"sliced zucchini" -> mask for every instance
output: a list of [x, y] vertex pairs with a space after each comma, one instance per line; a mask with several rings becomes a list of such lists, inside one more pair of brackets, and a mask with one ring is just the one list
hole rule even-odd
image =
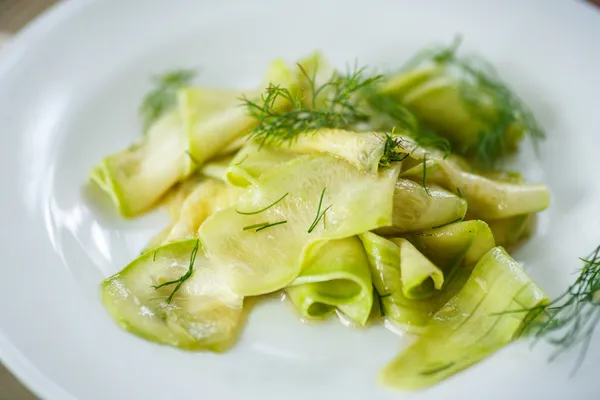
[[373, 292], [368, 260], [360, 240], [355, 237], [345, 239], [333, 240], [326, 243], [307, 261], [301, 273], [290, 285], [286, 290], [287, 295], [304, 318], [323, 318], [337, 309], [358, 325], [365, 325], [370, 315], [373, 302]]
[[298, 157], [298, 154], [292, 152], [284, 148], [269, 146], [262, 146], [253, 141], [248, 141], [242, 148], [228, 165], [226, 173], [226, 181], [232, 185], [240, 187], [246, 187], [254, 183], [257, 183], [259, 178], [265, 173], [290, 161]]
[[403, 294], [408, 299], [421, 299], [431, 297], [437, 291], [441, 290], [444, 283], [444, 277], [443, 272], [421, 253], [407, 240], [403, 238], [395, 238], [391, 240], [399, 247], [400, 257], [400, 266]]
[[[242, 321], [243, 298], [232, 292], [222, 280], [215, 265], [206, 258], [197, 238], [165, 245], [142, 255], [129, 264], [125, 269], [104, 281], [102, 285], [102, 300], [111, 317], [124, 329], [151, 341], [176, 347], [187, 350], [203, 350], [222, 351], [230, 347], [237, 337]], [[177, 284], [172, 284], [156, 289], [156, 287], [171, 281], [177, 281], [188, 272], [191, 264], [193, 272], [169, 300]]]
[[190, 174], [193, 168], [189, 157], [185, 154], [186, 144], [182, 129], [181, 120], [176, 112], [171, 112], [162, 117], [153, 125], [142, 139], [128, 149], [107, 157], [91, 171], [90, 179], [111, 196], [113, 202], [121, 214], [125, 217], [131, 217], [141, 214], [152, 207], [170, 187]]
[[208, 251], [223, 268], [231, 286], [236, 292], [246, 295], [257, 295], [279, 290], [294, 280], [299, 274], [305, 259], [327, 241], [353, 236], [391, 223], [393, 191], [399, 168], [384, 169], [379, 175], [365, 174], [345, 161], [328, 156], [303, 156], [262, 175], [257, 184], [248, 187], [240, 197], [237, 208], [222, 210], [209, 217], [200, 229], [200, 236]]
[[[199, 112], [195, 100], [204, 99], [204, 94], [200, 94], [196, 91], [185, 90], [180, 93], [179, 101], [190, 151], [193, 158], [198, 164], [202, 164], [224, 150], [229, 145], [239, 139], [258, 123], [257, 119], [250, 115], [245, 107], [241, 107], [243, 93], [237, 93], [223, 100], [223, 104], [229, 104], [224, 108], [207, 115], [201, 110]], [[297, 90], [297, 84], [295, 76], [282, 60], [276, 60], [270, 64], [265, 81], [266, 85], [261, 85], [260, 90], [245, 94], [250, 98], [259, 97], [263, 92], [263, 88], [268, 84], [281, 85], [293, 91]], [[275, 105], [285, 106], [285, 100], [280, 98]]]
[[477, 264], [468, 280], [458, 294], [450, 299], [433, 317], [418, 340], [382, 370], [380, 377], [383, 384], [401, 389], [413, 390], [432, 385], [458, 372], [488, 356], [514, 339], [528, 314], [510, 311], [522, 309], [529, 309], [548, 302], [546, 296], [529, 278], [517, 263], [499, 246], [488, 251]]
[[477, 220], [453, 223], [439, 228], [427, 230], [417, 233], [412, 233], [405, 236], [415, 247], [424, 254], [447, 275], [458, 265], [461, 264], [472, 267], [479, 261], [482, 256], [495, 246], [494, 237], [489, 227], [485, 222]]
[[419, 184], [407, 179], [399, 179], [396, 184], [394, 195], [394, 209], [392, 226], [379, 229], [378, 233], [386, 235], [393, 235], [413, 231], [428, 229], [440, 226], [463, 219], [467, 210], [467, 201], [436, 185], [429, 186], [427, 190]]
[[425, 161], [425, 167], [422, 162], [402, 172], [402, 177], [422, 183], [425, 175], [427, 184], [437, 184], [462, 197], [467, 201], [469, 213], [478, 219], [491, 220], [507, 218], [518, 215], [543, 211], [549, 206], [550, 196], [547, 186], [542, 184], [522, 184], [506, 181], [492, 180], [476, 174], [464, 171], [458, 164], [449, 160], [443, 160], [436, 157]]

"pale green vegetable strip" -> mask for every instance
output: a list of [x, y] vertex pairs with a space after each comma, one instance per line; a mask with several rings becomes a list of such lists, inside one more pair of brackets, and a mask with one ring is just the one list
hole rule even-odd
[[394, 193], [394, 209], [392, 226], [379, 229], [378, 234], [393, 235], [411, 231], [418, 231], [444, 225], [464, 218], [467, 208], [467, 201], [435, 185], [428, 186], [429, 193], [419, 184], [407, 179], [398, 179]]
[[376, 173], [378, 169], [379, 164], [384, 152], [384, 140], [378, 136], [371, 133], [365, 133], [350, 131], [339, 129], [322, 129], [301, 135], [295, 140], [287, 145], [281, 146], [297, 153], [327, 153], [345, 160], [364, 172]]
[[176, 112], [171, 112], [162, 117], [153, 125], [142, 139], [128, 149], [107, 157], [91, 172], [90, 179], [111, 196], [113, 202], [121, 214], [125, 217], [132, 217], [140, 214], [150, 209], [171, 186], [188, 176], [194, 167], [185, 153], [186, 144], [182, 129], [180, 118]]
[[458, 372], [488, 356], [515, 338], [527, 314], [510, 312], [516, 309], [530, 309], [548, 301], [546, 296], [527, 276], [518, 264], [499, 246], [489, 251], [477, 264], [468, 280], [460, 292], [436, 313], [419, 339], [386, 367], [381, 374], [382, 383], [395, 388], [413, 390], [432, 385]]
[[373, 301], [373, 292], [368, 260], [360, 240], [355, 237], [330, 241], [317, 250], [311, 258], [307, 260], [301, 273], [286, 290], [287, 295], [304, 318], [321, 318], [338, 309], [355, 323], [361, 325], [365, 325], [370, 315]]
[[[437, 276], [439, 286], [440, 270], [444, 273], [442, 291], [434, 291], [434, 296], [424, 299], [411, 299], [406, 296], [403, 281], [400, 251], [399, 247], [395, 242], [398, 238], [390, 240], [369, 232], [359, 236], [362, 241], [369, 259], [373, 282], [379, 296], [384, 316], [404, 330], [417, 333], [424, 327], [438, 309], [452, 296], [459, 291], [469, 276], [474, 264], [464, 263], [465, 258], [470, 261], [472, 257], [476, 257], [478, 251], [485, 250], [480, 256], [493, 247], [494, 243], [488, 228], [486, 232], [487, 225], [457, 223], [447, 226], [460, 225], [451, 229], [439, 228], [428, 232], [436, 232], [440, 235], [422, 236], [429, 240], [423, 250], [419, 249], [432, 262], [436, 269], [431, 269]], [[452, 250], [448, 257], [440, 256], [438, 251], [444, 249]], [[429, 255], [437, 256], [438, 265]], [[482, 241], [473, 238], [482, 235]], [[404, 268], [410, 270], [410, 265]]]
[[488, 224], [494, 236], [496, 244], [504, 247], [509, 251], [520, 243], [524, 239], [531, 235], [535, 221], [535, 214], [526, 214], [508, 218], [489, 221]]
[[214, 159], [208, 162], [202, 166], [199, 172], [204, 176], [212, 178], [217, 179], [223, 182], [227, 182], [227, 174], [228, 168], [234, 156], [229, 155]]
[[[199, 98], [204, 99], [197, 92], [181, 91], [179, 97], [180, 106], [184, 120], [185, 131], [188, 139], [190, 151], [193, 158], [197, 163], [202, 164], [223, 150], [230, 144], [241, 137], [257, 124], [257, 120], [249, 114], [245, 107], [241, 107], [241, 99], [223, 110], [212, 114], [208, 118], [193, 111], [198, 109], [194, 101]], [[269, 67], [265, 81], [272, 84], [295, 89], [297, 85], [295, 76], [282, 60], [275, 60]], [[280, 98], [279, 102], [283, 105], [285, 101]], [[249, 94], [251, 98], [260, 94]], [[241, 92], [236, 98], [241, 98]]]
[[238, 188], [227, 185], [223, 182], [211, 179], [207, 179], [198, 185], [194, 191], [186, 198], [182, 205], [179, 218], [170, 230], [169, 235], [165, 238], [164, 243], [196, 237], [199, 228], [206, 219], [215, 212], [233, 206], [236, 202], [241, 192]]
[[373, 284], [379, 296], [386, 297], [395, 292], [401, 291], [402, 289], [400, 266], [400, 255], [398, 246], [393, 242], [383, 237], [371, 232], [367, 232], [359, 235], [359, 237], [362, 242], [368, 258], [370, 265]]
[[426, 167], [421, 163], [403, 172], [402, 177], [412, 179], [418, 182], [422, 182], [424, 169], [426, 172], [427, 182], [438, 184], [462, 197], [467, 201], [469, 213], [477, 217], [485, 220], [502, 219], [518, 215], [542, 211], [549, 206], [550, 196], [547, 186], [542, 184], [521, 184], [502, 181], [492, 180], [479, 175], [462, 170], [457, 163], [451, 161], [428, 157], [426, 163]]
[[[329, 240], [345, 238], [390, 224], [392, 216], [392, 196], [399, 168], [383, 169], [379, 175], [368, 174], [360, 171], [345, 161], [328, 156], [305, 156], [292, 161], [263, 175], [256, 184], [249, 187], [241, 196], [236, 208], [219, 211], [205, 221], [200, 230], [200, 237], [210, 255], [223, 269], [233, 290], [244, 295], [257, 295], [274, 291], [283, 288], [298, 276], [305, 259]], [[258, 224], [272, 224], [281, 223], [259, 231], [246, 228]], [[249, 216], [237, 212], [256, 212]]]
[[282, 148], [267, 146], [262, 146], [252, 141], [248, 141], [242, 148], [228, 165], [226, 173], [226, 181], [232, 185], [242, 187], [246, 187], [254, 183], [258, 182], [258, 178], [267, 172], [288, 162], [297, 157], [297, 154], [293, 153]]
[[162, 200], [162, 203], [166, 210], [172, 222], [174, 223], [179, 219], [182, 205], [186, 199], [197, 187], [201, 183], [206, 179], [198, 174], [194, 174], [185, 180], [179, 183], [169, 190]]
[[381, 315], [408, 332], [418, 332], [429, 320], [439, 306], [437, 299], [417, 300], [408, 299], [404, 294], [401, 273], [400, 249], [397, 244], [373, 233], [368, 232], [359, 236], [363, 244], [369, 260], [374, 287], [379, 298]]
[[494, 237], [488, 225], [482, 221], [474, 220], [454, 223], [439, 228], [427, 230], [419, 233], [415, 233], [407, 234], [405, 237], [430, 260], [444, 271], [445, 275], [449, 275], [454, 268], [461, 263], [467, 266], [474, 266], [484, 254], [495, 246]]
[[157, 289], [153, 287], [169, 281], [176, 280], [185, 274], [189, 267], [193, 250], [198, 243], [196, 238], [166, 245], [144, 254], [133, 261], [119, 273], [105, 280], [102, 286], [102, 301], [113, 319], [123, 328], [148, 340], [188, 350], [204, 350], [223, 351], [232, 345], [239, 332], [243, 317], [242, 308], [244, 298], [233, 293], [223, 281], [218, 272], [219, 268], [208, 260], [200, 246], [194, 259], [192, 276], [182, 284], [170, 303], [166, 301], [174, 289], [174, 284]]
[[259, 177], [264, 173], [295, 158], [300, 154], [329, 154], [345, 160], [363, 171], [375, 174], [378, 170], [380, 160], [384, 150], [384, 143], [382, 139], [369, 133], [359, 133], [336, 129], [323, 129], [313, 132], [306, 132], [292, 142], [279, 145], [275, 144], [264, 145], [253, 142], [246, 143], [232, 161], [227, 170], [227, 181], [234, 185], [244, 187], [256, 182]]
[[443, 272], [415, 248], [408, 240], [401, 238], [395, 238], [391, 240], [399, 247], [400, 257], [400, 265], [402, 284], [402, 290], [405, 297], [409, 299], [419, 299], [432, 296], [435, 292], [441, 290], [444, 283], [444, 277]]

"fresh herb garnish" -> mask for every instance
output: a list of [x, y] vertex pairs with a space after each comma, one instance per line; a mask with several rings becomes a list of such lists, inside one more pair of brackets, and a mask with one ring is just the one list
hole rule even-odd
[[383, 154], [379, 162], [380, 166], [386, 167], [390, 165], [394, 162], [400, 162], [404, 160], [410, 156], [401, 145], [402, 139], [393, 137], [394, 131], [394, 127], [391, 134], [384, 133], [384, 138], [380, 138], [379, 136], [375, 135], [376, 137], [384, 142], [384, 149]]
[[280, 221], [273, 223], [268, 224], [258, 228], [257, 230], [256, 228], [256, 232], [258, 232], [268, 228], [276, 226], [287, 223], [288, 221], [286, 220], [282, 220], [284, 221]]
[[432, 195], [427, 185], [427, 153], [424, 153], [423, 162], [423, 175], [422, 184], [427, 194], [431, 197]]
[[247, 226], [243, 227], [242, 230], [244, 231], [249, 230], [253, 230], [270, 224], [267, 222], [263, 222], [265, 223], [260, 223]]
[[374, 84], [364, 89], [361, 94], [363, 95], [374, 113], [371, 117], [371, 121], [372, 128], [380, 130], [387, 130], [392, 129], [392, 135], [394, 129], [399, 128], [404, 131], [407, 135], [413, 138], [417, 144], [423, 147], [431, 147], [441, 150], [447, 157], [451, 152], [451, 145], [448, 139], [441, 136], [429, 128], [422, 126], [412, 112], [397, 99], [387, 94], [379, 92]]
[[271, 208], [280, 202], [288, 196], [291, 193], [287, 192], [280, 198], [274, 202], [262, 209], [255, 211], [249, 212], [245, 212], [237, 210], [235, 211], [239, 214], [246, 215], [253, 215], [261, 213]]
[[487, 168], [491, 168], [498, 159], [514, 148], [522, 132], [526, 132], [530, 137], [536, 149], [539, 141], [545, 137], [544, 130], [536, 120], [531, 111], [515, 93], [501, 80], [493, 67], [488, 63], [481, 59], [473, 57], [459, 57], [457, 53], [462, 38], [458, 37], [449, 46], [432, 48], [422, 51], [414, 57], [403, 67], [401, 71], [408, 71], [418, 67], [427, 62], [431, 62], [446, 68], [447, 73], [453, 73], [458, 88], [461, 100], [471, 114], [482, 126], [476, 142], [468, 151], [478, 163]]
[[455, 223], [460, 222], [464, 220], [464, 217], [460, 217], [452, 221], [448, 222], [447, 223], [432, 227], [431, 229], [435, 229], [447, 226]]
[[383, 303], [382, 300], [383, 298], [391, 296], [391, 292], [390, 294], [380, 295], [375, 285], [373, 285], [373, 289], [377, 298], [378, 303], [381, 317], [385, 317], [386, 316]]
[[191, 253], [189, 265], [187, 272], [178, 279], [161, 284], [156, 286], [151, 286], [156, 290], [168, 286], [176, 284], [175, 288], [167, 298], [167, 303], [170, 304], [173, 298], [176, 293], [181, 287], [184, 282], [192, 276], [195, 261], [199, 247], [199, 240], [196, 240], [196, 244]]
[[315, 229], [320, 220], [324, 217], [326, 213], [332, 206], [327, 207], [322, 213], [321, 209], [324, 196], [326, 189], [324, 187], [321, 193], [318, 206], [317, 213], [313, 222], [309, 228], [307, 232], [310, 233]]
[[309, 102], [304, 94], [276, 85], [270, 84], [258, 102], [243, 97], [243, 104], [248, 110], [249, 114], [258, 120], [258, 125], [249, 132], [250, 137], [255, 138], [260, 144], [279, 143], [295, 139], [301, 132], [314, 131], [323, 128], [340, 128], [367, 121], [369, 117], [359, 110], [357, 94], [360, 90], [373, 84], [379, 80], [381, 76], [368, 77], [365, 72], [367, 67], [356, 67], [346, 74], [334, 72], [330, 79], [321, 85], [317, 86], [316, 80], [316, 71], [311, 77], [299, 63], [298, 65], [309, 86], [311, 95]]
[[178, 90], [189, 85], [197, 73], [192, 70], [181, 69], [166, 73], [160, 76], [154, 78], [156, 87], [145, 96], [139, 109], [139, 113], [142, 119], [144, 131], [147, 131], [150, 125], [176, 104], [176, 94]]
[[575, 372], [582, 363], [594, 332], [600, 320], [600, 245], [586, 258], [580, 259], [584, 264], [577, 279], [562, 295], [547, 305], [542, 305], [526, 310], [517, 310], [511, 312], [530, 312], [521, 334], [532, 336], [537, 339], [545, 338], [550, 343], [556, 345], [557, 349], [551, 358], [553, 359], [563, 352], [580, 344], [581, 348], [575, 368]]
[[275, 226], [287, 223], [289, 221], [285, 220], [282, 220], [284, 221], [279, 221], [274, 223], [270, 223], [266, 222], [247, 226], [242, 229], [243, 231], [250, 230], [255, 230], [255, 232], [258, 232], [265, 229]]

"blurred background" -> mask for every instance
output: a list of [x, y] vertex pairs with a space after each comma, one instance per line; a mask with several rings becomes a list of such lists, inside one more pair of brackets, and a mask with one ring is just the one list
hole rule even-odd
[[[0, 52], [3, 45], [11, 36], [33, 19], [54, 4], [60, 2], [57, 0], [0, 0]], [[0, 364], [0, 400], [36, 400], [36, 398], [26, 389]], [[600, 0], [587, 0], [591, 3], [600, 7]], [[140, 0], [140, 5], [144, 4]]]

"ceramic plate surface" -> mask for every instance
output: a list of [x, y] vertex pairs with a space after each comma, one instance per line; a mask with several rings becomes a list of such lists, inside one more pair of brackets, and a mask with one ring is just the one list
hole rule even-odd
[[293, 61], [319, 48], [339, 67], [356, 59], [385, 71], [394, 70], [419, 47], [434, 42], [449, 42], [458, 32], [464, 36], [464, 50], [478, 52], [495, 64], [500, 73], [533, 109], [549, 133], [538, 161], [527, 148], [517, 161], [530, 180], [546, 181], [552, 190], [552, 206], [540, 216], [537, 235], [515, 255], [535, 280], [551, 295], [556, 295], [572, 281], [579, 265], [577, 257], [586, 255], [600, 242], [600, 186], [598, 182], [600, 138], [600, 12], [583, 3], [566, 1], [444, 1], [174, 1], [74, 1], [61, 4], [36, 21], [0, 51], [0, 319], [0, 358], [38, 395], [47, 400], [168, 399], [475, 399], [597, 398], [600, 337], [595, 338], [582, 368], [571, 378], [576, 352], [547, 363], [552, 348], [542, 343], [532, 349], [527, 342], [516, 343], [474, 367], [430, 389], [416, 393], [398, 393], [376, 384], [377, 371], [410, 342], [380, 327], [358, 330], [349, 329], [336, 322], [305, 326], [284, 304], [268, 301], [253, 312], [239, 344], [225, 355], [188, 353], [149, 343], [121, 330], [111, 320], [99, 302], [99, 282], [133, 260], [150, 237], [166, 224], [166, 215], [158, 212], [133, 221], [122, 221], [107, 203], [93, 197], [86, 185], [88, 170], [105, 155], [129, 145], [141, 132], [136, 108], [150, 87], [149, 76], [179, 67], [199, 67], [199, 84], [230, 87], [251, 87], [259, 82], [269, 61], [278, 56]]

